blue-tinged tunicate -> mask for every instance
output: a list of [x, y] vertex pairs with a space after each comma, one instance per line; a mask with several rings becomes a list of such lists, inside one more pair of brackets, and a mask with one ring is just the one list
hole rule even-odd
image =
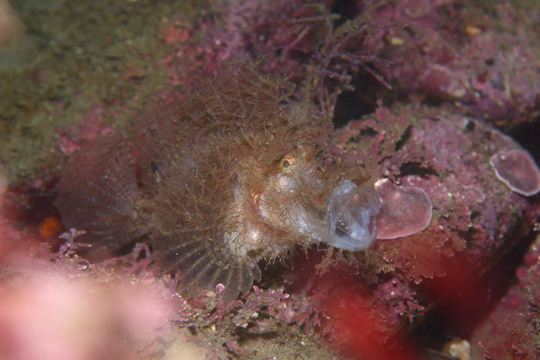
[[357, 251], [365, 248], [369, 246], [376, 236], [376, 224], [375, 217], [379, 212], [379, 200], [377, 194], [370, 188], [357, 186], [349, 180], [344, 180], [342, 184], [335, 188], [328, 200], [329, 228], [332, 236], [329, 241], [329, 244], [337, 248], [352, 251]]

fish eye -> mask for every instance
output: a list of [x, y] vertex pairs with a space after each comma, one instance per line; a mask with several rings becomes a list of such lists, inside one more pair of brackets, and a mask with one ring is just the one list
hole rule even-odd
[[285, 154], [287, 155], [284, 155], [280, 163], [281, 167], [281, 171], [282, 173], [287, 174], [293, 171], [295, 167], [296, 163], [296, 159], [293, 155], [289, 154]]

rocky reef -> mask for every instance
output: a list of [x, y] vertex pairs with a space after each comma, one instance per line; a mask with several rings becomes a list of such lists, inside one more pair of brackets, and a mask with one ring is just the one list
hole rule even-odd
[[[246, 0], [154, 3], [145, 0], [119, 3], [51, 0], [50, 8], [33, 1], [0, 7], [17, 25], [17, 40], [0, 51], [0, 105], [0, 214], [0, 353], [8, 359], [120, 359], [270, 359], [275, 358], [308, 359], [533, 359], [539, 356], [538, 225], [540, 214], [539, 126], [540, 73], [538, 69], [540, 11], [526, 1], [425, 0], [359, 1]], [[188, 207], [217, 207], [226, 198], [240, 207], [251, 206], [244, 216], [269, 234], [262, 247], [251, 230], [242, 239], [250, 249], [226, 248], [259, 272], [237, 291], [229, 291], [229, 285], [242, 282], [241, 272], [225, 281], [206, 281], [203, 292], [190, 291], [189, 278], [196, 276], [180, 254], [173, 264], [161, 262], [159, 239], [172, 234], [180, 245], [192, 224], [220, 218]], [[144, 194], [120, 214], [138, 225], [125, 228], [109, 210], [121, 208], [109, 194]], [[231, 188], [200, 186], [202, 177], [224, 184], [224, 173], [272, 181], [239, 183]], [[234, 65], [240, 62], [262, 82], [248, 91], [234, 82], [246, 80]], [[312, 150], [303, 178], [283, 182], [302, 161], [308, 147]], [[253, 148], [253, 127], [261, 125], [259, 147], [235, 156], [238, 143]], [[95, 234], [111, 227], [115, 230], [102, 248]], [[196, 145], [203, 135], [221, 141], [222, 147]], [[259, 199], [266, 190], [296, 184], [291, 194], [280, 191]], [[320, 216], [304, 222], [307, 198]], [[152, 134], [179, 143], [139, 141]], [[131, 170], [129, 187], [109, 174], [125, 174]], [[250, 174], [250, 160], [270, 165]], [[212, 152], [222, 157], [210, 167], [203, 167]], [[167, 181], [175, 170], [187, 181]], [[327, 229], [334, 237], [319, 235], [314, 229]], [[109, 158], [111, 138], [118, 156]], [[160, 206], [144, 206], [153, 195]], [[114, 41], [102, 35], [105, 28], [113, 32]], [[286, 217], [296, 219], [293, 227], [284, 226]], [[197, 268], [209, 262], [191, 257]], [[85, 185], [66, 191], [66, 183]], [[235, 94], [222, 104], [227, 89]], [[172, 125], [154, 130], [152, 123]], [[49, 13], [61, 8], [64, 18]], [[215, 121], [209, 131], [206, 115]], [[260, 113], [271, 102], [273, 111]]]

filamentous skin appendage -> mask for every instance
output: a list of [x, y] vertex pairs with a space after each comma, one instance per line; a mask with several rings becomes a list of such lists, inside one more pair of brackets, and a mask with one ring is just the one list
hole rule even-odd
[[65, 226], [86, 230], [82, 241], [92, 243], [90, 257], [97, 260], [111, 255], [134, 241], [148, 241], [152, 248], [152, 256], [165, 272], [180, 270], [183, 287], [192, 290], [213, 288], [220, 283], [225, 285], [225, 296], [232, 299], [261, 279], [260, 260], [272, 261], [287, 255], [293, 250], [322, 242], [343, 250], [357, 251], [368, 247], [376, 235], [375, 215], [379, 212], [379, 200], [373, 187], [361, 185], [366, 180], [354, 163], [327, 155], [325, 151], [332, 129], [331, 122], [308, 105], [290, 105], [280, 93], [281, 83], [258, 73], [254, 66], [246, 61], [224, 67], [220, 74], [184, 104], [173, 103], [143, 116], [131, 137], [116, 135], [102, 138], [71, 158], [59, 182], [56, 204]]

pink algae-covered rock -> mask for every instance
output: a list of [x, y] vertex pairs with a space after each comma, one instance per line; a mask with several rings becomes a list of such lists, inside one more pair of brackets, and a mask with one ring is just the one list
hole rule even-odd
[[461, 1], [449, 0], [439, 1], [409, 0], [384, 2], [384, 6], [374, 6], [379, 2], [372, 0], [358, 0], [358, 5], [364, 10], [373, 6], [370, 16], [374, 30], [362, 44], [374, 54], [392, 62], [392, 66], [380, 70], [391, 84], [399, 84], [412, 99], [425, 99], [452, 103], [477, 117], [512, 122], [531, 120], [530, 111], [535, 107], [540, 89], [540, 82], [536, 62], [537, 42], [528, 28], [539, 21], [537, 12], [519, 9], [513, 2], [504, 1], [491, 5], [495, 16], [478, 16], [473, 6], [460, 6]]
[[[57, 255], [48, 252], [47, 247], [35, 247], [30, 255], [21, 252], [7, 261], [0, 264], [7, 275], [0, 278], [0, 354], [7, 355], [1, 359], [31, 359], [38, 358], [46, 360], [93, 359], [144, 359], [153, 358], [150, 354], [166, 351], [169, 344], [180, 342], [186, 349], [196, 347], [189, 340], [191, 336], [175, 326], [189, 315], [185, 301], [164, 282], [153, 276], [150, 270], [140, 271], [137, 276], [131, 276], [123, 271], [113, 271], [109, 268], [93, 266], [73, 252], [79, 244], [72, 242], [80, 232], [73, 231], [65, 236], [69, 241], [62, 246]], [[201, 359], [206, 357], [202, 356], [174, 357], [178, 358]]]
[[[408, 216], [408, 212], [429, 214], [426, 200], [425, 210], [415, 210], [411, 205], [403, 207], [401, 212], [384, 209], [393, 204], [390, 194], [411, 189], [426, 193], [433, 206], [431, 222], [425, 229], [407, 236], [401, 233], [402, 238], [394, 241], [376, 241], [370, 251], [370, 260], [380, 256], [385, 266], [361, 269], [363, 277], [378, 283], [378, 271], [394, 275], [406, 286], [420, 294], [420, 299], [431, 298], [434, 304], [447, 301], [449, 294], [456, 294], [457, 302], [448, 307], [467, 309], [460, 314], [449, 313], [448, 322], [469, 324], [469, 315], [478, 313], [478, 307], [466, 289], [480, 293], [479, 287], [472, 282], [475, 278], [494, 271], [493, 261], [525, 240], [534, 223], [534, 210], [529, 200], [508, 192], [494, 175], [488, 159], [499, 150], [520, 147], [515, 141], [480, 121], [435, 109], [415, 107], [397, 108], [386, 111], [379, 110], [374, 114], [349, 123], [339, 134], [340, 143], [348, 154], [362, 161], [370, 156], [379, 164], [377, 177], [389, 179], [377, 187], [382, 206], [378, 224], [378, 238], [392, 238], [389, 233], [399, 230], [395, 227], [399, 222], [408, 223], [418, 219]], [[416, 318], [418, 306], [428, 307], [425, 301], [397, 298], [394, 312], [383, 314], [390, 325], [397, 320], [391, 316]], [[410, 120], [409, 130], [404, 133], [396, 130], [403, 113]], [[394, 214], [391, 220], [382, 221], [384, 213]], [[412, 195], [405, 192], [404, 199]], [[389, 193], [380, 190], [387, 188]]]
[[537, 309], [540, 304], [540, 237], [537, 238], [529, 248], [522, 264], [516, 271], [516, 280], [508, 292], [488, 316], [475, 330], [469, 339], [472, 349], [471, 356], [475, 358], [508, 360], [513, 359], [536, 359], [540, 353], [540, 316]]
[[394, 184], [387, 179], [376, 182], [375, 187], [381, 202], [381, 210], [377, 218], [377, 239], [394, 239], [409, 236], [424, 230], [430, 223], [432, 216], [432, 203], [429, 197], [423, 189], [418, 187], [401, 187]]
[[525, 196], [532, 196], [536, 194], [540, 191], [540, 170], [528, 152], [520, 149], [515, 149], [508, 151], [500, 151], [491, 157], [490, 162], [497, 177], [503, 182], [513, 191]]

